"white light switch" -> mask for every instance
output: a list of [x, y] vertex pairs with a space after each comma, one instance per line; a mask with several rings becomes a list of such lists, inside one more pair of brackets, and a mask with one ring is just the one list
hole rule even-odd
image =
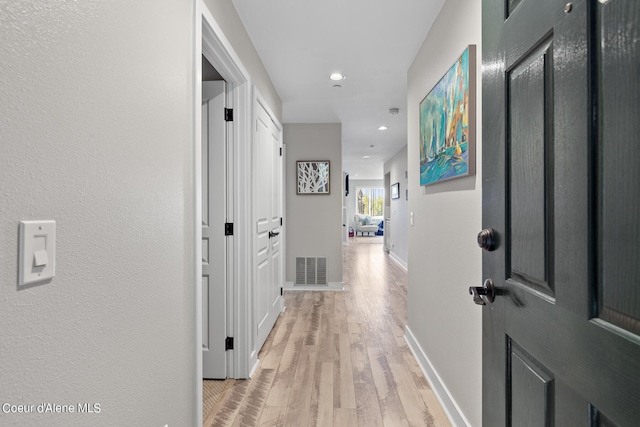
[[36, 250], [34, 254], [34, 267], [42, 267], [46, 266], [48, 262], [48, 258], [47, 251], [45, 250]]
[[20, 286], [47, 280], [55, 276], [55, 221], [50, 220], [48, 221], [21, 221], [19, 231], [20, 235], [19, 239], [19, 269], [18, 280]]

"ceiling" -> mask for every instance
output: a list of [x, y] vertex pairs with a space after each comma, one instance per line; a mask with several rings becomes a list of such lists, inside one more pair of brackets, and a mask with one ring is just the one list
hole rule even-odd
[[[330, 0], [314, 1], [292, 0], [232, 0], [235, 7], [283, 103], [283, 123], [342, 123], [343, 170], [350, 174], [351, 179], [383, 179], [383, 163], [395, 155], [407, 142], [407, 72], [445, 0]], [[333, 72], [343, 73], [347, 78], [339, 82], [330, 81], [329, 76]], [[399, 114], [389, 114], [390, 108], [399, 108]], [[382, 125], [389, 126], [386, 131], [377, 130]]]

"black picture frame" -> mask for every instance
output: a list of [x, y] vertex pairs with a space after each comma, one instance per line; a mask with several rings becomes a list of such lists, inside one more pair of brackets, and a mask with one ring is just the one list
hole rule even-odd
[[391, 199], [397, 199], [401, 196], [399, 196], [400, 193], [399, 182], [394, 184], [391, 187]]

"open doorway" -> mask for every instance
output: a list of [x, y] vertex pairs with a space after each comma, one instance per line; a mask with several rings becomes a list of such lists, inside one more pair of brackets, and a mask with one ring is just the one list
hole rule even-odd
[[[258, 365], [258, 351], [261, 343], [260, 334], [266, 335], [270, 322], [282, 309], [281, 285], [279, 285], [284, 256], [275, 256], [283, 250], [283, 199], [281, 192], [260, 191], [259, 184], [271, 183], [280, 191], [283, 187], [281, 126], [258, 91], [252, 84], [249, 74], [205, 4], [198, 0], [196, 6], [194, 67], [196, 71], [194, 82], [194, 109], [201, 111], [205, 99], [210, 99], [204, 88], [202, 62], [204, 56], [225, 86], [214, 97], [223, 94], [225, 115], [215, 114], [217, 120], [224, 116], [223, 123], [214, 127], [221, 127], [226, 132], [221, 150], [225, 154], [207, 153], [203, 141], [203, 114], [194, 114], [194, 239], [193, 243], [195, 288], [196, 396], [196, 417], [202, 425], [203, 348], [207, 316], [211, 310], [206, 307], [202, 292], [213, 289], [205, 283], [204, 261], [219, 263], [216, 269], [224, 270], [225, 295], [217, 300], [224, 300], [224, 333], [226, 378], [239, 379], [250, 378]], [[258, 293], [265, 288], [259, 284], [258, 251], [264, 236], [269, 243], [269, 253], [277, 268], [261, 271], [264, 277], [273, 278], [271, 292], [264, 298]], [[223, 207], [216, 200], [212, 205], [204, 196], [205, 186], [218, 187], [224, 199]], [[212, 154], [215, 162], [223, 161], [216, 171], [217, 178], [211, 181], [206, 175], [212, 172], [202, 165], [207, 154]], [[222, 239], [204, 243], [204, 220], [209, 221], [215, 233], [225, 233]], [[257, 226], [263, 210], [273, 226], [263, 229]], [[216, 250], [224, 255], [221, 260], [213, 260], [212, 244], [223, 242]], [[260, 147], [269, 149], [271, 161], [258, 162], [253, 159], [265, 160], [268, 156], [257, 153]], [[264, 107], [265, 118], [261, 122], [268, 125], [262, 131], [259, 125], [260, 105]], [[261, 300], [269, 303], [269, 316], [258, 310]], [[270, 193], [273, 202], [266, 205], [260, 203], [260, 197]], [[211, 209], [223, 215], [216, 219], [210, 219]], [[269, 174], [264, 178], [259, 171], [263, 169]], [[263, 147], [260, 141], [269, 142]]]
[[227, 328], [226, 307], [228, 288], [226, 269], [226, 239], [224, 225], [227, 221], [227, 193], [226, 188], [227, 174], [226, 167], [227, 161], [225, 112], [226, 106], [226, 83], [222, 77], [206, 58], [202, 55], [202, 149], [202, 222], [202, 341], [203, 379], [227, 379], [227, 363], [226, 346]]
[[[237, 230], [247, 230], [250, 226], [251, 198], [250, 171], [251, 86], [248, 74], [204, 3], [197, 0], [195, 17], [194, 88], [194, 122], [194, 146], [193, 181], [194, 191], [193, 246], [195, 301], [195, 391], [195, 417], [198, 425], [202, 425], [203, 393], [203, 331], [205, 307], [203, 295], [203, 257], [209, 249], [203, 243], [203, 219], [205, 215], [203, 200], [203, 154], [202, 129], [203, 79], [202, 57], [206, 59], [219, 77], [214, 77], [225, 81], [224, 97], [225, 108], [234, 110], [233, 121], [224, 121], [223, 127], [226, 132], [224, 174], [224, 182], [214, 182], [225, 192], [224, 221], [211, 225], [219, 230], [225, 230], [223, 267], [225, 271], [226, 293], [223, 299], [225, 310], [225, 343], [230, 349], [225, 351], [226, 378], [248, 378], [255, 362], [251, 362], [250, 312], [248, 278], [251, 267], [251, 259], [248, 251], [251, 247], [251, 235]], [[230, 233], [232, 227], [236, 233]]]

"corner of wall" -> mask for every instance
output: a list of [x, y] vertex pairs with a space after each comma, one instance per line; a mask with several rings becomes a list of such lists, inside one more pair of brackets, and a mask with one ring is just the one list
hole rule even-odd
[[[414, 223], [409, 225], [408, 248], [408, 325], [413, 349], [435, 383], [440, 383], [443, 396], [448, 399], [452, 420], [462, 425], [482, 425], [482, 376], [480, 370], [469, 370], [465, 367], [476, 365], [482, 357], [482, 312], [469, 299], [467, 291], [469, 284], [480, 283], [482, 279], [482, 255], [475, 242], [475, 237], [482, 224], [482, 172], [481, 165], [482, 137], [482, 110], [480, 77], [482, 32], [481, 25], [481, 2], [474, 0], [447, 0], [408, 71], [408, 142], [407, 151], [409, 178], [409, 215], [413, 215]], [[424, 187], [419, 185], [419, 103], [450, 67], [469, 43], [477, 45], [476, 148], [476, 175]], [[435, 294], [439, 295], [438, 299], [431, 298]]]

